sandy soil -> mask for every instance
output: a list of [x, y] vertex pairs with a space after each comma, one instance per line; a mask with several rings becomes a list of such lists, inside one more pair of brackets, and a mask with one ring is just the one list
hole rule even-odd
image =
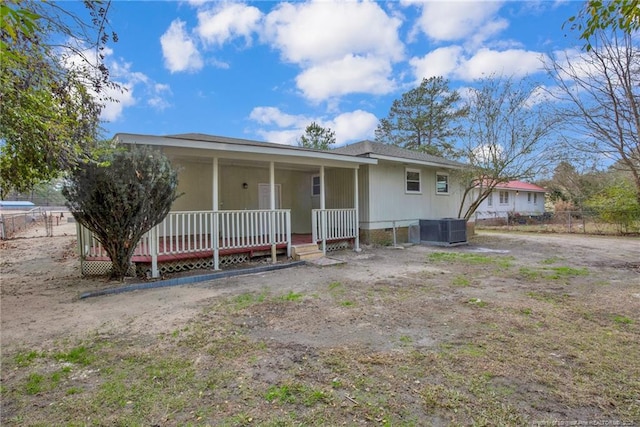
[[[623, 282], [627, 285], [638, 285], [637, 303], [640, 309], [640, 239], [575, 235], [481, 233], [473, 238], [470, 245], [453, 248], [414, 246], [406, 248], [364, 248], [363, 252], [342, 251], [331, 256], [345, 262], [340, 266], [320, 267], [310, 265], [177, 287], [146, 290], [80, 300], [79, 295], [85, 292], [120, 285], [100, 278], [82, 278], [79, 272], [79, 262], [75, 253], [75, 224], [63, 224], [54, 228], [54, 237], [45, 237], [43, 227], [37, 227], [11, 240], [0, 242], [1, 318], [2, 350], [38, 346], [46, 348], [47, 344], [62, 338], [81, 337], [89, 333], [153, 334], [175, 330], [199, 313], [217, 297], [255, 291], [286, 293], [290, 291], [311, 294], [325, 290], [328, 283], [366, 283], [371, 286], [416, 283], [425, 278], [449, 283], [454, 272], [447, 270], [446, 264], [426, 265], [425, 260], [429, 253], [445, 250], [510, 254], [518, 264], [527, 265], [552, 257], [571, 261], [571, 265], [601, 270], [612, 283]], [[460, 312], [433, 309], [429, 316], [433, 321], [430, 334], [424, 335], [424, 325], [384, 307], [381, 303], [363, 305], [363, 310], [348, 310], [349, 318], [325, 312], [312, 304], [301, 305], [294, 311], [271, 316], [266, 311], [238, 321], [248, 323], [256, 335], [280, 341], [321, 346], [339, 346], [346, 343], [364, 345], [383, 350], [398, 331], [410, 336], [413, 331], [426, 346], [464, 327], [463, 305], [459, 305]], [[508, 290], [515, 284], [497, 282], [482, 288], [482, 298], [509, 298]], [[461, 298], [459, 291], [452, 289], [449, 293], [436, 296], [441, 299]], [[474, 291], [466, 288], [465, 299]], [[317, 322], [319, 316], [327, 322]]]

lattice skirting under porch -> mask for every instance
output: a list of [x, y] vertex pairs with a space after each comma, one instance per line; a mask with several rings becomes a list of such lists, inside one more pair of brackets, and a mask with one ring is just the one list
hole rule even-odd
[[[109, 274], [112, 268], [112, 263], [109, 261], [83, 261], [81, 264], [82, 276], [104, 276]], [[128, 276], [132, 276], [136, 274], [136, 268], [135, 264], [131, 264], [127, 274]]]
[[[214, 263], [212, 257], [198, 258], [170, 261], [159, 263], [158, 268], [160, 274], [164, 274], [199, 269], [214, 269]], [[84, 261], [82, 264], [82, 274], [85, 276], [101, 276], [109, 274], [112, 264], [110, 261]], [[250, 253], [238, 253], [236, 254], [223, 255], [219, 257], [219, 264], [220, 268], [230, 267], [238, 264], [250, 262]], [[138, 263], [132, 264], [128, 274], [130, 276], [147, 277], [151, 276], [151, 263]]]
[[337, 251], [347, 249], [352, 247], [352, 246], [351, 242], [344, 240], [345, 241], [341, 241], [327, 242], [326, 247], [326, 251], [329, 252]]

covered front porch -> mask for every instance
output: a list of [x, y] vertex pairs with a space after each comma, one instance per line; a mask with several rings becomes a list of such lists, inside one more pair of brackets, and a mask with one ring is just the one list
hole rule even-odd
[[[137, 272], [144, 272], [155, 279], [162, 273], [197, 268], [211, 268], [215, 270], [247, 261], [256, 256], [268, 256], [274, 264], [279, 254], [291, 257], [293, 248], [297, 245], [319, 244], [325, 254], [330, 247], [344, 247], [346, 242], [358, 251], [359, 244], [356, 209], [326, 209], [313, 211], [313, 234], [291, 234], [291, 216], [289, 210], [223, 211], [172, 212], [159, 224], [144, 235], [135, 249], [132, 261]], [[82, 257], [84, 274], [99, 273], [110, 265], [109, 257], [100, 243], [89, 230], [79, 225], [78, 244]]]
[[[324, 255], [339, 242], [340, 247], [350, 246], [359, 251], [359, 194], [358, 171], [360, 164], [368, 164], [372, 160], [295, 147], [226, 138], [197, 135], [166, 137], [121, 134], [115, 137], [119, 143], [152, 145], [163, 151], [179, 171], [178, 193], [182, 193], [165, 219], [142, 237], [132, 258], [139, 275], [141, 268], [149, 276], [155, 278], [172, 269], [211, 268], [216, 270], [261, 256], [275, 263], [279, 256], [291, 257], [296, 245], [316, 243]], [[99, 263], [110, 264], [107, 255], [98, 241], [87, 230], [79, 229], [79, 248], [85, 274], [91, 274]]]

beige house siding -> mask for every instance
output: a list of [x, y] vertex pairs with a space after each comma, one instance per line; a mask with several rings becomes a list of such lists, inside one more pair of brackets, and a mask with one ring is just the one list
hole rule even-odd
[[207, 163], [199, 162], [177, 161], [171, 162], [178, 171], [178, 186], [177, 193], [182, 194], [173, 204], [171, 210], [176, 211], [201, 210], [212, 210], [213, 191], [212, 190], [212, 165]]

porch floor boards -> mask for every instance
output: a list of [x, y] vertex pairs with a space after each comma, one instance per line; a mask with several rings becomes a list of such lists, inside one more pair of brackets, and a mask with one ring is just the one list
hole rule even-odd
[[[203, 251], [195, 251], [158, 255], [157, 259], [159, 263], [190, 259], [208, 258], [213, 256], [213, 250], [205, 250]], [[271, 244], [257, 246], [222, 249], [218, 252], [220, 256], [242, 253], [249, 253], [252, 255], [257, 252], [271, 251]], [[312, 243], [312, 238], [311, 234], [291, 234], [292, 246]], [[134, 255], [131, 260], [134, 263], [141, 263], [143, 264], [152, 262], [152, 257], [145, 255]], [[108, 256], [86, 256], [85, 261], [110, 261]], [[276, 244], [276, 249], [287, 249], [287, 243]], [[164, 250], [164, 244], [161, 238], [159, 246], [160, 251]], [[195, 241], [191, 240], [191, 248], [193, 248]]]

